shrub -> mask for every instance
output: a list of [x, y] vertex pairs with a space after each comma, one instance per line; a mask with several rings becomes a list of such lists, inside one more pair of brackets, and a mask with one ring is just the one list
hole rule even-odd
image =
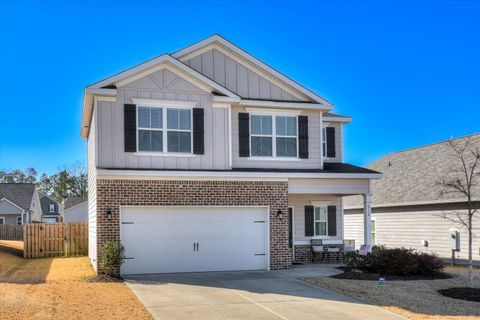
[[101, 255], [100, 263], [100, 267], [103, 272], [111, 276], [114, 276], [115, 268], [119, 266], [123, 263], [124, 255], [124, 248], [119, 241], [107, 241], [101, 246], [100, 251], [100, 257]]
[[434, 254], [420, 253], [413, 249], [399, 248], [395, 248], [389, 249], [382, 246], [375, 246], [367, 256], [361, 256], [358, 251], [345, 253], [344, 257], [344, 261], [347, 265], [347, 267], [364, 271], [369, 272], [377, 273], [381, 275], [406, 276], [417, 275], [432, 276], [437, 275], [442, 272], [444, 266], [442, 261]]

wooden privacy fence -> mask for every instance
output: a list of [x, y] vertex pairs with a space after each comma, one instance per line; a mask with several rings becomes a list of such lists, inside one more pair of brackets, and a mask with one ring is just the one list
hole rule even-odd
[[0, 225], [0, 240], [13, 240], [22, 241], [23, 239], [23, 226], [19, 225]]
[[36, 224], [28, 224], [24, 225], [24, 258], [30, 258], [61, 256], [79, 256], [88, 254], [88, 222], [73, 222], [70, 223]]

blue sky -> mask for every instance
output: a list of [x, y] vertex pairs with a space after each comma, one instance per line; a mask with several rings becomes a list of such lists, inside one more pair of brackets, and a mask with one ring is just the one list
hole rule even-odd
[[345, 160], [362, 166], [387, 153], [480, 131], [480, 1], [220, 1], [135, 2], [131, 1], [0, 1], [0, 169], [35, 167], [40, 172], [54, 173], [61, 166], [86, 158], [86, 145], [79, 135], [83, 87], [165, 52], [173, 52], [214, 33], [218, 33], [300, 83], [334, 103], [334, 112], [352, 116], [353, 122], [345, 128]]

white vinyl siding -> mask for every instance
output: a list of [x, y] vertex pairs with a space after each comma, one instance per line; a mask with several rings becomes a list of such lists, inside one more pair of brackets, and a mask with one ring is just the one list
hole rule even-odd
[[[384, 245], [388, 247], [398, 247], [412, 248], [422, 252], [437, 253], [441, 257], [447, 259], [451, 258], [450, 239], [450, 230], [453, 228], [458, 228], [459, 225], [441, 217], [446, 213], [455, 213], [451, 210], [416, 211], [407, 208], [403, 212], [378, 212], [372, 213], [372, 218], [375, 222], [375, 236], [378, 245]], [[345, 227], [345, 239], [354, 240], [357, 250], [363, 242], [363, 214], [359, 213], [353, 214], [349, 213], [344, 215]], [[468, 259], [468, 236], [466, 230], [460, 228], [460, 244], [461, 250], [455, 254], [458, 259]], [[480, 263], [480, 237], [474, 237], [473, 242], [473, 259]], [[480, 234], [480, 218], [474, 219], [474, 234]], [[428, 241], [428, 246], [426, 247], [422, 244], [422, 240]], [[463, 210], [456, 210], [457, 213]]]

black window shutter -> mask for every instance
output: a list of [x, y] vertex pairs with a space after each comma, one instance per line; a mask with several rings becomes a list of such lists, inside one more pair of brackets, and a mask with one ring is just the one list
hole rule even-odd
[[298, 136], [299, 143], [299, 158], [306, 159], [308, 159], [309, 155], [308, 136], [308, 116], [298, 116], [298, 127], [299, 137]]
[[125, 152], [137, 152], [136, 137], [136, 105], [132, 104], [125, 104], [124, 107], [124, 146]]
[[204, 109], [202, 108], [193, 108], [193, 153], [196, 154], [204, 154]]
[[305, 209], [305, 236], [308, 237], [314, 236], [314, 207], [312, 206], [305, 206], [304, 211]]
[[337, 232], [336, 215], [336, 206], [328, 206], [328, 236], [336, 236]]
[[247, 113], [239, 113], [238, 118], [239, 116], [239, 156], [242, 157], [249, 157], [250, 155], [250, 140], [249, 119], [249, 114]]
[[327, 151], [327, 157], [332, 157], [332, 158], [336, 157], [335, 138], [335, 128], [333, 127], [327, 127], [326, 130]]

